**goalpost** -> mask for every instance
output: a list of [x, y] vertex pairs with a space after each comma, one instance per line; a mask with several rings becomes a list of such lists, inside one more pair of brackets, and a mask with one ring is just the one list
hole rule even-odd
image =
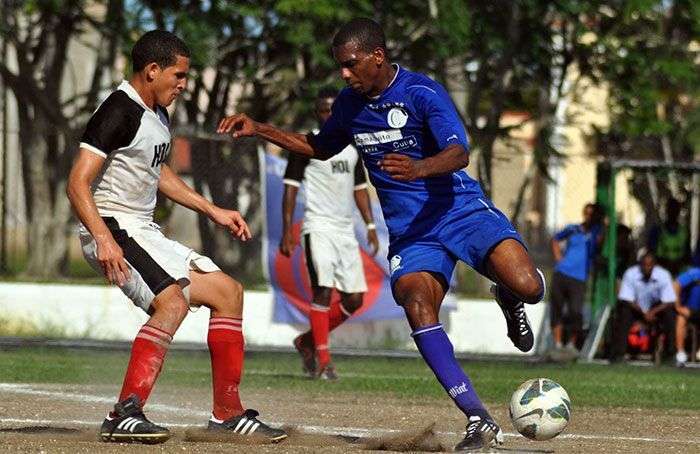
[[688, 224], [690, 244], [693, 254], [698, 243], [698, 236], [700, 229], [700, 161], [690, 162], [668, 162], [651, 160], [612, 159], [599, 162], [597, 168], [596, 201], [603, 206], [607, 216], [608, 224], [605, 240], [601, 254], [605, 261], [605, 265], [602, 269], [596, 267], [594, 275], [594, 285], [592, 293], [590, 327], [588, 336], [580, 353], [579, 360], [592, 361], [599, 349], [603, 340], [606, 327], [617, 299], [616, 294], [618, 251], [617, 239], [619, 222], [617, 205], [621, 190], [629, 191], [627, 195], [632, 196], [629, 188], [618, 188], [618, 177], [623, 171], [633, 171], [638, 178], [642, 174], [646, 179], [650, 199], [648, 203], [652, 204], [657, 212], [660, 204], [658, 182], [660, 178], [667, 179], [667, 186], [672, 195], [677, 196], [682, 193], [686, 194], [686, 205], [689, 211]]

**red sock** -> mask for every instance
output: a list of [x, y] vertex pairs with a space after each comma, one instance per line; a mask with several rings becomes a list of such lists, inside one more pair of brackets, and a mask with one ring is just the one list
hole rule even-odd
[[143, 406], [150, 394], [162, 367], [163, 361], [173, 336], [146, 323], [141, 329], [133, 342], [130, 359], [119, 398], [120, 403], [134, 393], [138, 398]]
[[242, 373], [244, 357], [244, 341], [242, 331], [242, 319], [221, 317], [212, 317], [210, 321], [207, 341], [210, 352], [213, 384], [213, 416], [220, 420], [226, 420], [234, 416], [240, 415], [244, 412], [239, 395], [239, 387]]
[[349, 312], [342, 306], [344, 305], [340, 302], [336, 304], [331, 304], [329, 315], [329, 331], [332, 331], [339, 326], [353, 314]]
[[318, 305], [311, 303], [310, 319], [311, 331], [314, 342], [317, 358], [320, 366], [324, 366], [330, 362], [330, 356], [328, 343], [329, 333], [329, 308], [324, 306]]

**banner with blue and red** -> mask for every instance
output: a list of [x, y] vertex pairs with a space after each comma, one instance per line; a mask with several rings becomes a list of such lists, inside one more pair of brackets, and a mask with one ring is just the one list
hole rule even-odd
[[[284, 188], [283, 178], [287, 160], [264, 152], [264, 177], [266, 204], [266, 225], [265, 246], [268, 276], [273, 291], [274, 301], [274, 321], [284, 323], [307, 323], [312, 294], [307, 269], [304, 262], [302, 247], [298, 246], [289, 258], [281, 254], [278, 247], [282, 234], [282, 200]], [[389, 280], [389, 265], [386, 258], [388, 245], [388, 234], [378, 203], [372, 200], [372, 208], [381, 248], [373, 258], [366, 240], [366, 231], [359, 212], [355, 213], [355, 222], [356, 236], [360, 245], [363, 264], [368, 290], [364, 297], [362, 306], [349, 321], [363, 321], [403, 318], [403, 310], [395, 304], [391, 292]], [[293, 234], [299, 239], [304, 210], [303, 185], [297, 199], [293, 223]], [[331, 303], [336, 305], [340, 297], [335, 291]]]

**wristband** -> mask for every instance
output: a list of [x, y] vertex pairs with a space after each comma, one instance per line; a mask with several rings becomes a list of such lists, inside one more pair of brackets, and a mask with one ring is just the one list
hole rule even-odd
[[367, 230], [375, 230], [376, 228], [376, 227], [375, 223], [372, 222], [367, 224], [366, 225]]

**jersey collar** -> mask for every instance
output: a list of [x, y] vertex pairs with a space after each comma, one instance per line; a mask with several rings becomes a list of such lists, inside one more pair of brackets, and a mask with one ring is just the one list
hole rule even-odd
[[374, 101], [380, 99], [392, 86], [397, 79], [400, 71], [402, 69], [399, 64], [393, 62], [391, 66], [395, 68], [395, 72], [394, 76], [390, 82], [387, 86], [381, 93], [376, 96], [372, 97], [367, 98]]
[[139, 94], [133, 86], [126, 79], [118, 86], [118, 90], [122, 90], [134, 101], [143, 107], [148, 111], [154, 112], [143, 100]]

